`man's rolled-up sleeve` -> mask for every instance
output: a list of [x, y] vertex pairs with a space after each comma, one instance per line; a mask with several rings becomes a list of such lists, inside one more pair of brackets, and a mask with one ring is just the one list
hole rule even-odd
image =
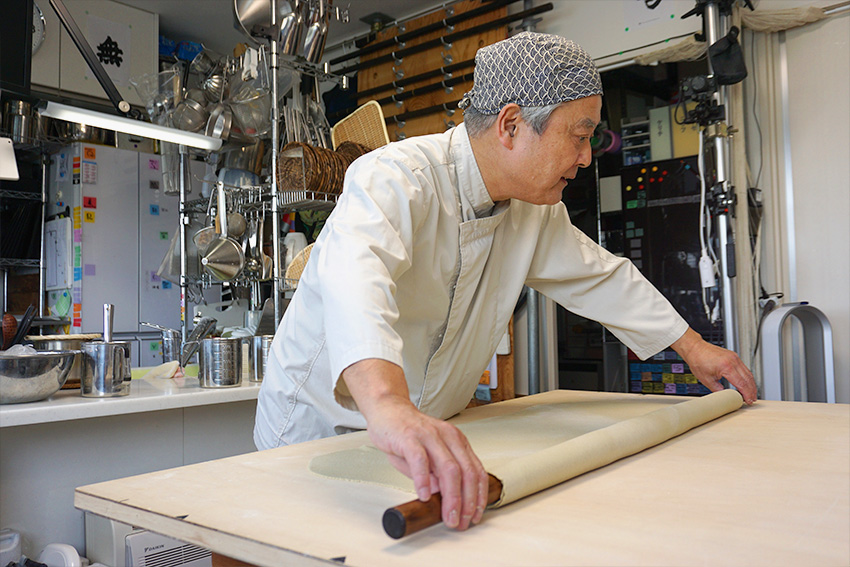
[[529, 271], [527, 284], [574, 313], [601, 323], [641, 358], [645, 359], [666, 348], [685, 333], [689, 325], [676, 311], [667, 299], [650, 283], [628, 259], [615, 256], [597, 244], [572, 225], [565, 207], [559, 204], [551, 208], [546, 217]]

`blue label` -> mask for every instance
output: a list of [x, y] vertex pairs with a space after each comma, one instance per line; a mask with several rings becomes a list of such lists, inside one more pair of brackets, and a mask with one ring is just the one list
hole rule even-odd
[[154, 204], [150, 204], [150, 214], [156, 216], [160, 215], [160, 210], [158, 205]]

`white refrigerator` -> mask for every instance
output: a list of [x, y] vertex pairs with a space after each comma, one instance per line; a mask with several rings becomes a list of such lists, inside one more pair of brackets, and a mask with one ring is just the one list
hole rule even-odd
[[[74, 143], [55, 153], [51, 159], [45, 236], [48, 303], [51, 314], [69, 318], [70, 334], [103, 332], [102, 308], [104, 303], [114, 304], [114, 332], [117, 339], [132, 341], [134, 366], [151, 366], [161, 363], [161, 343], [158, 332], [139, 323], [143, 321], [180, 329], [180, 287], [155, 275], [179, 223], [179, 198], [163, 193], [162, 156], [85, 143]], [[192, 188], [188, 198], [199, 198], [206, 164], [192, 160]]]

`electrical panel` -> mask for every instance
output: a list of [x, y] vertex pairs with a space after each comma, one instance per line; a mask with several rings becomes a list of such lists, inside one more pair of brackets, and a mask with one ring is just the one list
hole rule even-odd
[[[690, 326], [708, 341], [723, 346], [722, 323], [712, 324], [705, 312], [698, 264], [700, 256], [699, 222], [700, 216], [700, 185], [697, 157], [682, 158], [646, 163], [623, 168], [620, 173], [621, 183], [622, 209], [618, 214], [603, 217], [603, 233], [607, 248], [630, 259], [643, 274], [669, 301]], [[700, 395], [709, 391], [696, 380], [685, 362], [670, 348], [642, 363], [631, 352], [629, 357], [630, 389], [636, 392]]]

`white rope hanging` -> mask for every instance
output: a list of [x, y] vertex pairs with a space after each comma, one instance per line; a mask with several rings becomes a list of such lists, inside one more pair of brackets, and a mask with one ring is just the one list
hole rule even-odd
[[786, 9], [746, 11], [742, 10], [741, 14], [742, 26], [757, 32], [772, 33], [794, 28], [821, 20], [827, 17], [824, 9], [813, 6], [806, 6]]
[[[773, 33], [801, 26], [822, 20], [829, 16], [826, 9], [813, 6], [803, 6], [785, 9], [748, 11], [741, 10], [741, 25], [756, 32]], [[635, 57], [634, 62], [640, 65], [651, 65], [662, 63], [698, 60], [704, 56], [707, 48], [705, 42], [698, 42], [693, 35], [673, 45]]]
[[694, 61], [700, 59], [705, 56], [706, 50], [706, 43], [697, 41], [694, 35], [692, 35], [675, 44], [666, 47], [634, 58], [634, 62], [639, 65], [653, 65], [657, 63], [663, 63], [683, 61]]

